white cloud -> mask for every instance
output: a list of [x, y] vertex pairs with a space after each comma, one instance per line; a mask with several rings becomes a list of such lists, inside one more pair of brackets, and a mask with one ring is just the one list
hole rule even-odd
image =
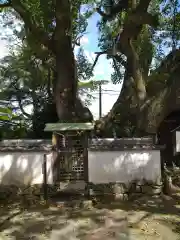
[[99, 68], [97, 68], [96, 70], [95, 68], [94, 75], [104, 75], [104, 73], [103, 69]]
[[0, 58], [2, 58], [8, 53], [8, 49], [6, 45], [6, 41], [0, 40]]
[[110, 60], [107, 60], [106, 56], [105, 55], [101, 55], [103, 56], [100, 56], [96, 65], [94, 69], [94, 74], [95, 78], [97, 78], [98, 79], [103, 77], [105, 79], [103, 80], [107, 80], [111, 81], [111, 75], [113, 71], [112, 65]]
[[79, 48], [78, 46], [75, 46], [74, 51], [74, 56], [77, 61], [77, 56]]
[[89, 40], [87, 36], [83, 36], [80, 40], [80, 44], [83, 45], [90, 43], [89, 42]]
[[92, 63], [94, 62], [96, 55], [94, 52], [91, 52], [87, 50], [84, 50], [84, 52], [89, 61]]

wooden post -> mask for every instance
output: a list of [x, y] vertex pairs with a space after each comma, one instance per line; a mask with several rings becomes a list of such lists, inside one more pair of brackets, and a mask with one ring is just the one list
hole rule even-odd
[[84, 168], [84, 179], [86, 186], [85, 192], [85, 196], [89, 199], [89, 174], [88, 159], [88, 139], [89, 135], [88, 137], [89, 134], [85, 133], [84, 139], [85, 137], [85, 143], [83, 147], [84, 149], [83, 148], [84, 155], [83, 153], [84, 157], [84, 164], [83, 162]]
[[47, 189], [47, 156], [48, 155], [44, 154], [43, 161], [43, 196], [45, 201], [47, 201], [48, 196]]
[[102, 84], [100, 81], [99, 86], [99, 119], [101, 119], [102, 115], [102, 91], [101, 84]]

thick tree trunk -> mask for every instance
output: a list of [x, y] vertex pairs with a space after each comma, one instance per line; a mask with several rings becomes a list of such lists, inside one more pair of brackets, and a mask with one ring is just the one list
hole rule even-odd
[[149, 71], [144, 71], [140, 62], [139, 55], [134, 46], [132, 41], [136, 40], [140, 33], [144, 24], [147, 24], [153, 27], [158, 26], [158, 20], [157, 16], [153, 16], [147, 12], [150, 1], [140, 0], [138, 5], [135, 8], [135, 4], [133, 1], [133, 6], [131, 5], [121, 33], [118, 42], [116, 44], [116, 49], [121, 53], [125, 55], [127, 59], [127, 66], [126, 71], [129, 77], [125, 76], [124, 81], [124, 85], [120, 95], [109, 114], [99, 123], [97, 124], [97, 128], [99, 127], [101, 131], [106, 130], [109, 128], [113, 128], [115, 124], [115, 120], [120, 114], [119, 121], [119, 129], [124, 122], [123, 119], [127, 119], [130, 117], [137, 129], [141, 129], [143, 133], [155, 133], [159, 124], [169, 112], [180, 107], [180, 101], [178, 101], [179, 96], [176, 89], [180, 89], [180, 85], [178, 77], [179, 73], [179, 50], [173, 52], [165, 59], [161, 65], [151, 76], [147, 76], [144, 73]]
[[[121, 93], [109, 114], [101, 122], [97, 124], [97, 128], [99, 128], [101, 132], [105, 129], [109, 129], [109, 125], [112, 129], [113, 127], [112, 121], [117, 123], [117, 116], [120, 114], [119, 123], [123, 123], [122, 116], [126, 112], [136, 126], [137, 125], [139, 116], [140, 107], [144, 101], [146, 97], [146, 85], [144, 77], [145, 75], [141, 65], [139, 57], [133, 42], [139, 35], [141, 31], [144, 24], [148, 24], [152, 26], [157, 25], [157, 18], [148, 13], [147, 11], [150, 1], [150, 0], [145, 1], [141, 0], [136, 6], [136, 1], [129, 2], [129, 8], [126, 19], [124, 23], [123, 29], [120, 35], [118, 42], [116, 43], [116, 47], [117, 51], [125, 55], [127, 59], [126, 74], [124, 78], [124, 82], [123, 87]], [[110, 120], [111, 124], [108, 124]]]
[[57, 62], [57, 77], [55, 80], [55, 99], [57, 112], [59, 120], [61, 121], [71, 122], [78, 121], [82, 122], [87, 121], [92, 121], [93, 119], [92, 113], [90, 111], [87, 107], [85, 107], [79, 98], [77, 94], [77, 78], [75, 74], [73, 74], [71, 64], [73, 64], [71, 60], [70, 62], [66, 57], [62, 60], [65, 62]]
[[55, 81], [55, 99], [57, 111], [58, 116], [60, 120], [67, 121], [72, 121], [76, 116], [76, 111], [75, 106], [77, 91], [77, 85], [74, 72], [74, 61], [72, 53], [71, 44], [67, 44], [64, 47], [63, 51], [59, 51], [56, 57], [56, 67], [57, 77]]
[[[133, 104], [133, 97], [134, 93], [131, 81], [127, 81], [126, 77], [120, 95], [114, 105], [109, 114], [102, 119], [101, 131], [108, 130], [108, 128], [112, 128], [114, 123], [114, 116], [119, 116], [119, 129], [125, 128], [129, 126], [125, 121], [126, 119], [131, 121], [135, 125], [136, 129], [139, 129], [138, 134], [144, 133], [152, 134], [156, 133], [157, 128], [163, 119], [174, 110], [180, 109], [179, 93], [177, 89], [180, 89], [180, 82], [178, 77], [180, 73], [180, 49], [172, 52], [164, 59], [159, 68], [154, 71], [146, 80], [147, 88], [147, 97], [144, 102], [140, 105], [138, 111], [138, 116], [136, 111], [137, 109], [135, 104]], [[111, 121], [111, 125], [107, 124]]]
[[79, 121], [85, 121], [92, 120], [92, 115], [89, 110], [87, 115], [87, 107], [85, 109], [77, 95], [77, 81], [75, 61], [73, 51], [72, 45], [71, 30], [71, 11], [70, 7], [71, 5], [69, 0], [62, 0], [60, 1], [56, 1], [56, 27], [53, 40], [54, 44], [54, 51], [56, 58], [56, 75], [54, 91], [57, 111], [58, 116], [60, 121], [70, 122]]
[[[127, 65], [123, 83], [121, 92], [120, 93], [117, 99], [109, 113], [99, 121], [98, 120], [96, 125], [97, 133], [97, 134], [101, 135], [105, 135], [109, 137], [113, 137], [114, 126], [117, 125], [117, 132], [116, 133], [118, 136], [123, 132], [122, 127], [123, 123], [126, 124], [125, 121], [131, 116], [129, 115], [133, 116], [133, 120], [136, 120], [134, 119], [136, 108], [135, 110], [135, 105], [133, 105], [135, 92], [133, 85], [134, 85], [134, 82], [131, 76], [130, 66], [127, 61]], [[120, 131], [118, 131], [119, 128]]]
[[180, 87], [179, 75], [180, 73], [180, 49], [177, 49], [168, 54], [166, 58], [162, 62], [159, 68], [154, 71], [148, 78], [147, 87], [148, 97], [145, 102], [141, 106], [141, 113], [139, 117], [139, 122], [138, 127], [149, 133], [155, 133], [157, 130], [161, 122], [172, 112], [180, 109], [179, 91]]
[[144, 24], [147, 24], [153, 26], [157, 26], [158, 22], [156, 16], [153, 16], [149, 13], [147, 11], [150, 1], [150, 0], [145, 1], [141, 0], [137, 6], [136, 5], [136, 1], [131, 1], [129, 5], [129, 10], [127, 14], [127, 17], [124, 24], [122, 32], [120, 34], [119, 40], [117, 43], [116, 49], [127, 57], [127, 62], [129, 66], [130, 75], [134, 82], [134, 89], [136, 90], [136, 94], [138, 102], [140, 102], [139, 104], [145, 99], [146, 95], [146, 88], [145, 81], [141, 67], [139, 57], [133, 44], [133, 41], [136, 40], [139, 35], [140, 34]]

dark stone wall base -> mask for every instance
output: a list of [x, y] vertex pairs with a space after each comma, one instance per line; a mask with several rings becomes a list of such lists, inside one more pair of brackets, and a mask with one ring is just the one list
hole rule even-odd
[[[139, 196], [148, 195], [157, 195], [161, 194], [163, 186], [161, 182], [157, 183], [153, 183], [142, 181], [141, 182], [135, 181], [137, 182], [132, 182], [127, 185], [120, 183], [97, 184], [89, 183], [86, 185], [83, 196], [87, 199], [88, 195], [91, 200], [95, 197], [108, 200], [109, 201], [125, 201], [131, 199], [135, 195]], [[0, 185], [0, 201], [13, 201], [21, 199], [23, 197], [31, 197], [33, 196], [42, 198], [44, 194], [44, 190], [43, 185], [22, 186], [8, 185]], [[59, 185], [47, 185], [47, 194], [48, 198], [52, 197], [59, 193], [60, 187]], [[70, 193], [73, 195], [73, 192]], [[66, 195], [65, 196], [66, 199]]]
[[152, 196], [161, 194], [162, 190], [162, 183], [160, 182], [154, 183], [145, 181], [137, 182], [132, 182], [127, 185], [123, 183], [115, 183], [101, 184], [97, 184], [89, 183], [88, 185], [90, 197], [102, 197], [114, 200], [126, 200], [130, 199], [132, 195], [142, 196], [145, 195], [150, 195]]
[[[41, 197], [45, 194], [44, 193], [43, 185], [39, 184], [37, 184], [35, 185], [28, 186], [26, 185], [19, 186], [13, 185], [0, 185], [0, 201], [8, 200], [9, 201], [13, 201], [21, 199], [24, 195], [25, 198], [26, 196], [28, 197], [32, 196]], [[47, 194], [48, 196], [52, 196], [57, 192], [58, 188], [58, 186], [54, 185], [47, 185]]]

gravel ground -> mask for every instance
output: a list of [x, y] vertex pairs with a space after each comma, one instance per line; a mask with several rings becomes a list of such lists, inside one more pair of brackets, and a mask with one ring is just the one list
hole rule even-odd
[[99, 204], [89, 209], [65, 207], [61, 204], [51, 204], [47, 207], [41, 206], [28, 209], [27, 210], [21, 209], [19, 205], [11, 204], [7, 206], [1, 206], [0, 213], [0, 239], [6, 240], [7, 239], [18, 240], [25, 239], [44, 240], [48, 239], [53, 240], [100, 240], [105, 239], [110, 240], [114, 239], [131, 240], [180, 240], [180, 196], [175, 195], [174, 198], [162, 196], [157, 198], [149, 197], [145, 197], [135, 201], [118, 204]]

